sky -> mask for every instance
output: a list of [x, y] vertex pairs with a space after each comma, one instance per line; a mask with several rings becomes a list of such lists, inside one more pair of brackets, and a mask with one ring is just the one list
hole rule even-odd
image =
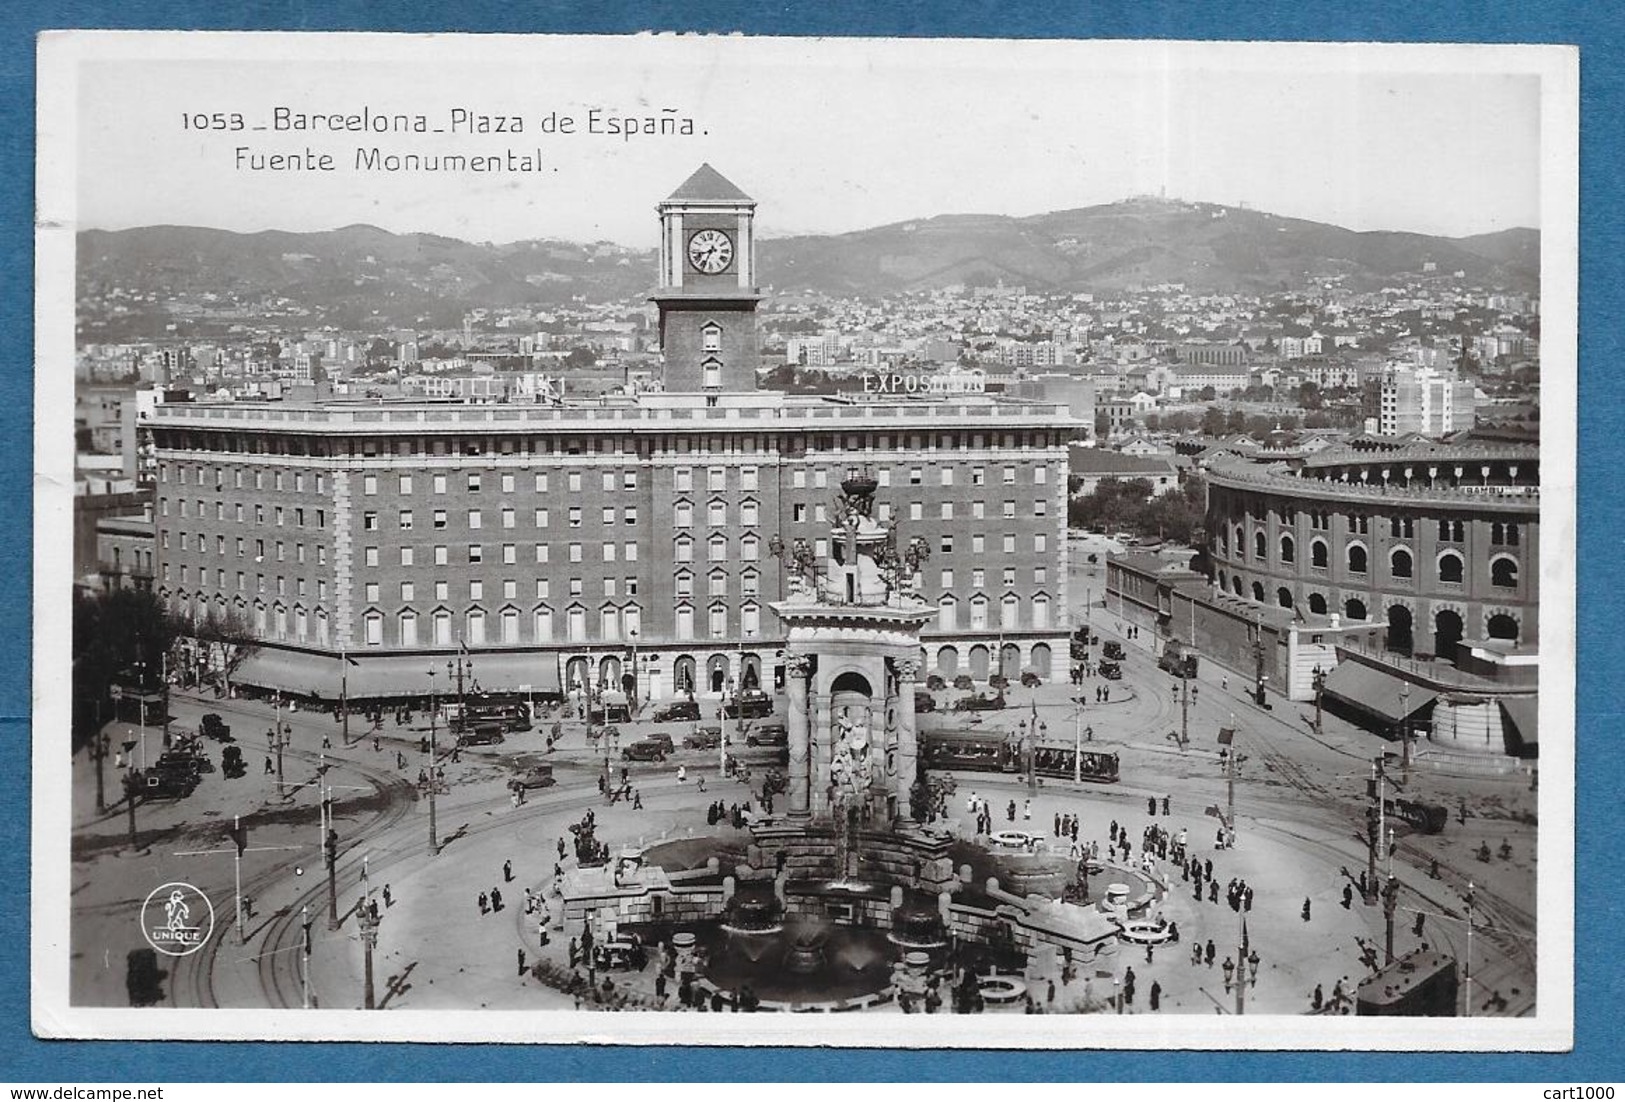
[[[836, 233], [947, 213], [1029, 214], [1112, 202], [1142, 193], [1222, 203], [1347, 226], [1458, 236], [1540, 224], [1542, 65], [1551, 56], [1504, 47], [1294, 46], [1263, 44], [1077, 43], [648, 36], [622, 38], [512, 37], [108, 35], [77, 41], [76, 226], [85, 229], [173, 223], [239, 230], [321, 230], [364, 221], [397, 232], [427, 231], [479, 242], [551, 237], [653, 247], [656, 203], [707, 161], [758, 201], [762, 234]], [[308, 113], [423, 115], [429, 128], [450, 129], [453, 111], [522, 120], [523, 133], [316, 133], [272, 130], [276, 108]], [[535, 157], [541, 171], [445, 174], [358, 170], [357, 149], [380, 152]], [[623, 136], [586, 133], [592, 109], [608, 116], [689, 118], [693, 134]], [[239, 153], [330, 156], [334, 171], [253, 170], [239, 166]], [[243, 131], [198, 130], [183, 119], [239, 113]], [[543, 132], [547, 118], [573, 117], [577, 133]]]

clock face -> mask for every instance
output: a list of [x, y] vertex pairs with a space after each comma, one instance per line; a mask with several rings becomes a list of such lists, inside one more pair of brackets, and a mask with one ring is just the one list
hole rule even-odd
[[716, 229], [704, 229], [693, 234], [688, 241], [688, 258], [692, 267], [701, 273], [714, 274], [724, 271], [733, 260], [733, 242], [727, 233]]

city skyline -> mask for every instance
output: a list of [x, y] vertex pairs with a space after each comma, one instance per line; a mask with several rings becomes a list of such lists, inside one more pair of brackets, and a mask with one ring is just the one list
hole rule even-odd
[[[1239, 206], [1346, 227], [1458, 237], [1540, 224], [1541, 80], [1537, 68], [1479, 72], [1501, 56], [1468, 48], [1426, 55], [1404, 47], [1205, 45], [1196, 66], [1193, 44], [1000, 43], [918, 42], [642, 38], [482, 40], [477, 70], [457, 39], [435, 41], [435, 71], [426, 79], [416, 66], [425, 44], [389, 39], [362, 64], [328, 62], [338, 42], [298, 51], [297, 60], [186, 61], [183, 48], [143, 61], [87, 59], [78, 142], [78, 227], [112, 229], [168, 224], [305, 232], [359, 223], [491, 243], [557, 237], [651, 248], [656, 226], [645, 196], [675, 184], [702, 160], [715, 164], [762, 204], [764, 237], [843, 233], [941, 215], [1026, 215], [1094, 206], [1146, 194]], [[533, 156], [531, 170], [442, 173], [362, 169], [357, 149], [392, 153]], [[423, 116], [424, 133], [275, 130], [278, 106], [287, 112]], [[671, 134], [586, 134], [594, 107], [610, 117], [673, 119]], [[330, 170], [254, 170], [243, 167], [255, 153], [332, 155]], [[184, 131], [183, 115], [241, 113], [243, 132]], [[467, 133], [480, 115], [522, 122], [518, 133]], [[172, 186], [129, 190], [118, 181], [158, 171]], [[577, 134], [543, 132], [546, 119], [573, 116]]]

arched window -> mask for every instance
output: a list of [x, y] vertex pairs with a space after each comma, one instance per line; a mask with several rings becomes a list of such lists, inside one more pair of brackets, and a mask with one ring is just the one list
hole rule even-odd
[[1265, 592], [1264, 587], [1261, 582], [1255, 581], [1252, 586], [1252, 592], [1253, 600], [1262, 604], [1265, 599]]
[[1519, 627], [1518, 622], [1513, 616], [1503, 613], [1490, 616], [1487, 623], [1487, 633], [1489, 638], [1516, 642], [1519, 634]]
[[1244, 533], [1242, 526], [1236, 525], [1234, 529], [1234, 541], [1237, 558], [1245, 558], [1245, 549], [1246, 547]]
[[1501, 556], [1493, 560], [1491, 566], [1491, 577], [1492, 585], [1499, 588], [1517, 588], [1519, 567], [1517, 561], [1508, 556]]
[[1345, 601], [1344, 614], [1349, 620], [1362, 621], [1367, 620], [1367, 609], [1363, 602], [1358, 599], [1352, 598]]
[[1281, 608], [1292, 608], [1294, 604], [1293, 597], [1291, 590], [1285, 587], [1280, 587], [1277, 591], [1277, 602]]
[[1461, 556], [1450, 552], [1439, 555], [1437, 566], [1437, 574], [1440, 582], [1452, 584], [1461, 584], [1464, 576], [1464, 561]]
[[1239, 575], [1232, 578], [1232, 584], [1233, 592], [1239, 597], [1244, 596], [1244, 581]]
[[1409, 551], [1403, 548], [1396, 548], [1391, 553], [1390, 557], [1391, 573], [1394, 578], [1411, 578], [1413, 574], [1413, 559]]
[[1295, 542], [1292, 536], [1288, 535], [1283, 535], [1280, 539], [1280, 560], [1284, 563], [1292, 564], [1295, 560]]
[[1359, 544], [1350, 544], [1346, 549], [1347, 568], [1350, 573], [1359, 574], [1367, 574], [1368, 564], [1368, 558], [1366, 548]]
[[1256, 531], [1254, 541], [1254, 554], [1256, 559], [1264, 562], [1267, 558], [1267, 537], [1263, 531]]
[[1310, 593], [1308, 600], [1309, 610], [1313, 613], [1322, 615], [1326, 614], [1328, 606], [1324, 594], [1318, 593]]
[[1326, 569], [1328, 565], [1328, 547], [1324, 540], [1316, 539], [1311, 542], [1311, 566], [1319, 569]]

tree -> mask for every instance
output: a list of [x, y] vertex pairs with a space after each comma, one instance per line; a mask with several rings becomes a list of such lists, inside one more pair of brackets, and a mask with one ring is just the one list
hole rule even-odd
[[154, 680], [178, 633], [178, 625], [157, 596], [147, 590], [121, 589], [102, 594], [74, 596], [72, 615], [72, 659], [73, 733], [76, 744], [90, 738], [106, 719], [111, 686], [139, 665], [150, 667], [150, 672], [143, 680]]
[[1314, 381], [1306, 380], [1297, 386], [1296, 395], [1297, 404], [1303, 408], [1311, 411], [1323, 408], [1324, 400], [1320, 387]]
[[1209, 406], [1201, 417], [1200, 428], [1205, 435], [1216, 437], [1224, 435], [1228, 426], [1224, 411], [1215, 406]]
[[259, 648], [258, 639], [246, 617], [236, 608], [221, 610], [211, 607], [201, 617], [193, 618], [184, 631], [203, 645], [207, 667], [219, 670], [222, 680], [222, 691], [229, 696], [232, 677], [246, 659]]
[[1103, 439], [1110, 435], [1110, 419], [1108, 413], [1102, 409], [1096, 411], [1094, 422], [1094, 431], [1096, 439]]

